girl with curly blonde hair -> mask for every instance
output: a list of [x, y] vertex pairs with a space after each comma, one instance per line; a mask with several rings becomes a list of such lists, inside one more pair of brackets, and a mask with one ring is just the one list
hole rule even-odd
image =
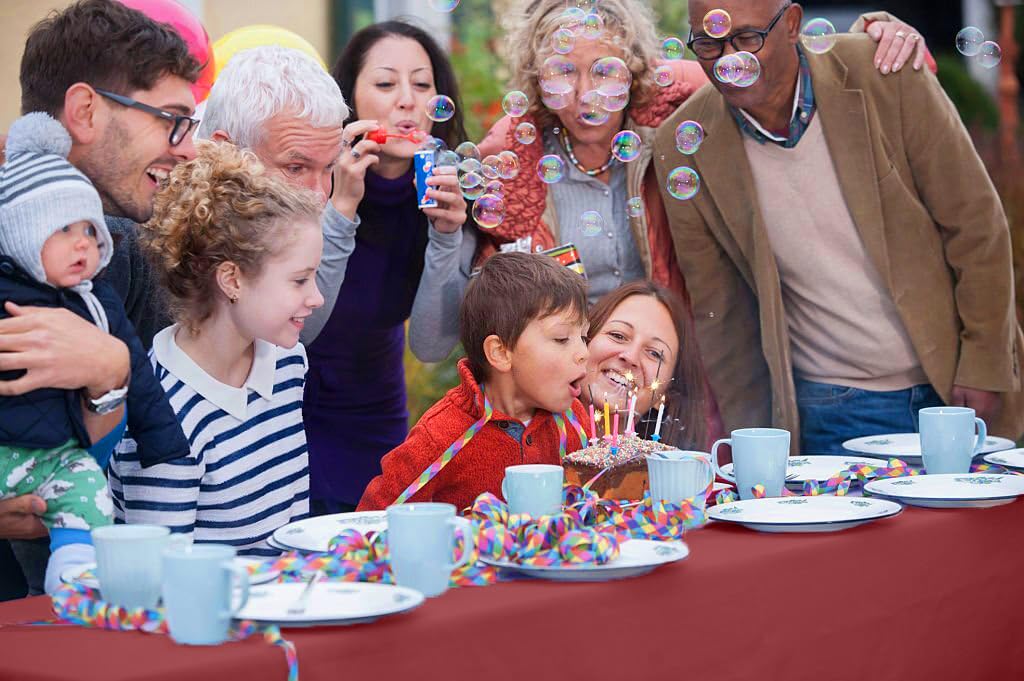
[[320, 203], [314, 195], [266, 174], [254, 155], [226, 143], [200, 142], [197, 159], [177, 166], [156, 199], [153, 218], [141, 228], [140, 241], [163, 279], [177, 323], [156, 335], [151, 353], [152, 364], [191, 445], [190, 454], [182, 459], [143, 468], [134, 453], [116, 452], [110, 480], [117, 516], [125, 522], [163, 524], [198, 541], [229, 543], [245, 555], [272, 555], [267, 538], [276, 528], [308, 515], [309, 480], [306, 442], [301, 409], [307, 361], [299, 336], [305, 319], [324, 302], [314, 280], [321, 256]]

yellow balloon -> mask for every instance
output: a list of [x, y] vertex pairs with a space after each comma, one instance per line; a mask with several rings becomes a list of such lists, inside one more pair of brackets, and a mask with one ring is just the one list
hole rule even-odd
[[226, 34], [217, 40], [213, 45], [213, 50], [215, 57], [216, 71], [217, 77], [231, 58], [240, 51], [256, 47], [274, 45], [299, 50], [312, 57], [327, 71], [327, 66], [315, 48], [306, 40], [294, 32], [271, 25], [252, 25], [237, 29]]

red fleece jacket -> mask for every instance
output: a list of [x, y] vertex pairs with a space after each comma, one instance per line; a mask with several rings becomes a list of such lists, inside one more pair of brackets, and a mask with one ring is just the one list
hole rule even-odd
[[[460, 511], [470, 505], [480, 493], [487, 492], [500, 496], [505, 467], [520, 464], [559, 464], [559, 431], [551, 413], [537, 410], [518, 443], [507, 431], [509, 423], [522, 423], [494, 409], [491, 419], [433, 480], [409, 500], [452, 503]], [[410, 432], [405, 442], [382, 458], [382, 473], [370, 482], [358, 506], [359, 511], [383, 509], [392, 504], [403, 491], [454, 442], [459, 439], [483, 414], [483, 396], [464, 359], [458, 365], [462, 384], [453, 388], [437, 403], [426, 412]], [[567, 453], [581, 449], [579, 432], [566, 420]], [[582, 425], [586, 418], [581, 402], [576, 399], [571, 407]]]

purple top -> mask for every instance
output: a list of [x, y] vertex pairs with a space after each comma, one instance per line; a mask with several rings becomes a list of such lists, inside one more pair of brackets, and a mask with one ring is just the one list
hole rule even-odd
[[318, 338], [307, 349], [310, 364], [304, 399], [304, 418], [309, 450], [311, 499], [331, 504], [357, 504], [368, 482], [381, 472], [380, 458], [403, 441], [409, 428], [403, 360], [405, 339], [404, 323], [408, 319], [423, 269], [428, 233], [427, 217], [417, 208], [412, 169], [401, 177], [390, 181], [368, 171], [366, 178], [366, 193], [358, 209], [360, 221], [353, 252], [334, 309]]

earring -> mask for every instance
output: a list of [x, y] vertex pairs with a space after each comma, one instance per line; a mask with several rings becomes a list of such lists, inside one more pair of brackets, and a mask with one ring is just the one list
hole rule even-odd
[[238, 298], [235, 296], [230, 296], [229, 299], [230, 304], [233, 305], [237, 302]]

